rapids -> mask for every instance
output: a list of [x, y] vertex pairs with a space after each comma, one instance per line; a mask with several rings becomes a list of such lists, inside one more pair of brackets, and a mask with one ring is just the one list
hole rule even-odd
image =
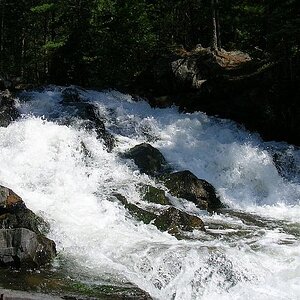
[[[0, 128], [0, 184], [12, 189], [22, 197], [28, 207], [50, 223], [50, 231], [48, 236], [56, 242], [60, 254], [56, 264], [66, 262], [69, 276], [87, 280], [92, 283], [105, 281], [130, 282], [145, 290], [155, 299], [167, 300], [212, 299], [300, 299], [300, 149], [285, 143], [263, 142], [257, 134], [250, 133], [232, 121], [210, 117], [201, 112], [189, 114], [180, 112], [174, 107], [164, 109], [152, 108], [144, 101], [134, 101], [132, 97], [115, 91], [79, 91], [82, 99], [95, 105], [108, 131], [116, 137], [116, 146], [111, 153], [107, 151], [102, 141], [96, 138], [96, 133], [85, 130], [77, 120], [67, 123], [73, 111], [61, 104], [61, 87], [49, 87], [42, 91], [24, 92], [17, 101], [22, 118], [5, 128]], [[153, 224], [146, 225], [131, 218], [123, 207], [110, 196], [117, 191], [133, 202], [140, 202], [140, 195], [137, 187], [140, 182], [158, 185], [151, 178], [140, 173], [132, 161], [121, 158], [119, 154], [141, 142], [148, 142], [160, 150], [176, 171], [188, 169], [200, 178], [205, 179], [214, 185], [223, 202], [230, 207], [220, 214], [210, 214], [197, 208], [183, 199], [172, 198], [173, 204], [183, 210], [199, 216], [205, 223], [208, 232], [192, 232], [189, 239], [179, 240], [167, 233], [160, 232]], [[82, 142], [90, 153], [87, 157], [82, 150]]]

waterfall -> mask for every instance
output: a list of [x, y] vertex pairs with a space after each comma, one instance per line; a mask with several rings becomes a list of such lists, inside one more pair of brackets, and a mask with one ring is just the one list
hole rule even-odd
[[[274, 299], [300, 299], [300, 149], [287, 143], [265, 142], [256, 134], [251, 133], [232, 121], [210, 117], [202, 113], [180, 113], [176, 107], [162, 109], [150, 107], [148, 103], [114, 91], [93, 91], [79, 90], [80, 100], [94, 105], [108, 132], [115, 137], [116, 143], [112, 151], [108, 151], [103, 141], [97, 137], [95, 130], [87, 130], [74, 112], [78, 108], [62, 104], [62, 87], [49, 87], [43, 90], [22, 93], [17, 101], [18, 109], [23, 117], [4, 128], [0, 126], [0, 184], [12, 189], [22, 197], [28, 207], [47, 221], [50, 226], [49, 237], [55, 241], [61, 258], [70, 262], [69, 276], [84, 276], [92, 282], [100, 279], [121, 282], [131, 282], [147, 292], [155, 299]], [[189, 238], [179, 240], [166, 232], [161, 232], [151, 223], [147, 225], [134, 219], [122, 205], [112, 195], [116, 192], [120, 193], [133, 203], [141, 203], [141, 196], [138, 188], [140, 184], [160, 185], [153, 178], [141, 173], [131, 160], [124, 159], [119, 154], [143, 142], [147, 142], [161, 151], [174, 170], [188, 170], [213, 184], [222, 200], [228, 207], [222, 214], [212, 214], [198, 209], [194, 204], [183, 199], [172, 198], [173, 205], [203, 219], [207, 232], [194, 231]]]

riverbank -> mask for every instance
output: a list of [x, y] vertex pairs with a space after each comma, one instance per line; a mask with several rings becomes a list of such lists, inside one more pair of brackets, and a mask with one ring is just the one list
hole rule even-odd
[[152, 65], [150, 69], [143, 73], [129, 90], [130, 93], [136, 93], [141, 96], [145, 96], [153, 107], [166, 107], [174, 104], [180, 107], [183, 111], [190, 112], [201, 111], [211, 115], [230, 119], [242, 124], [249, 130], [258, 132], [266, 140], [284, 141], [300, 146], [300, 140], [300, 107], [299, 103], [300, 95], [300, 61], [299, 57], [291, 61], [274, 61], [270, 59], [258, 60], [251, 59], [249, 55], [241, 52], [227, 52], [223, 50], [216, 53], [207, 48], [199, 47], [190, 52], [177, 50], [173, 55], [162, 58]]
[[[182, 111], [191, 112], [202, 111], [212, 116], [216, 116], [233, 120], [243, 125], [250, 131], [257, 132], [266, 140], [284, 141], [299, 146], [300, 142], [300, 107], [299, 103], [300, 95], [300, 57], [295, 57], [292, 61], [274, 60], [266, 58], [261, 60], [253, 59], [248, 55], [239, 51], [231, 52], [222, 51], [212, 52], [209, 48], [199, 47], [189, 52], [183, 49], [178, 49], [168, 55], [163, 56], [149, 64], [148, 69], [137, 76], [133, 82], [119, 85], [114, 88], [132, 95], [136, 95], [136, 98], [144, 98], [154, 107], [169, 107], [176, 104]], [[20, 78], [0, 79], [0, 90], [8, 89], [14, 93], [39, 87]]]

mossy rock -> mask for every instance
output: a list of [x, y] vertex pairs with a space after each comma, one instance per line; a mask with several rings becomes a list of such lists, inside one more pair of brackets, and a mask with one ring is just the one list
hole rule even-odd
[[199, 218], [182, 211], [181, 211], [174, 207], [171, 207], [155, 219], [154, 224], [157, 228], [163, 231], [167, 231], [171, 234], [177, 234], [181, 231], [192, 231], [196, 229], [198, 230], [205, 231], [204, 225], [203, 221]]
[[114, 194], [114, 195], [124, 206], [130, 213], [130, 214], [138, 220], [144, 222], [145, 224], [149, 224], [152, 221], [157, 217], [157, 215], [151, 212], [145, 210], [141, 208], [134, 204], [128, 202], [126, 198], [123, 195], [119, 194]]
[[213, 211], [222, 207], [223, 206], [219, 198], [216, 194], [215, 188], [211, 184], [206, 181], [202, 179], [197, 178], [192, 172], [186, 170], [169, 174], [163, 176], [162, 179], [165, 185], [169, 190], [172, 195], [179, 198], [183, 198], [196, 204], [197, 207], [210, 211]]
[[136, 165], [137, 165], [141, 172], [147, 174], [151, 176], [157, 176], [169, 170], [168, 165], [164, 157], [160, 151], [147, 143], [143, 143], [138, 145], [137, 145], [125, 153], [122, 157], [129, 159], [133, 159]]
[[165, 191], [162, 190], [154, 187], [150, 185], [143, 185], [140, 190], [142, 194], [142, 199], [147, 202], [152, 203], [163, 205], [171, 205], [169, 198], [165, 195]]
[[164, 211], [159, 215], [152, 213], [140, 208], [134, 204], [128, 203], [127, 199], [123, 196], [119, 194], [113, 195], [121, 202], [130, 213], [133, 216], [138, 220], [143, 222], [146, 224], [152, 223], [154, 225], [161, 231], [167, 231], [171, 234], [178, 238], [184, 236], [183, 232], [191, 232], [194, 230], [198, 230], [205, 231], [204, 225], [203, 221], [199, 218], [182, 211], [174, 207], [171, 207]]
[[[7, 289], [13, 288], [20, 291], [16, 293], [18, 299], [31, 299], [30, 296], [42, 291], [45, 295], [40, 295], [40, 299], [57, 299], [57, 297], [62, 297], [58, 299], [68, 299], [77, 300], [81, 299], [90, 300], [94, 299], [109, 300], [123, 300], [127, 299], [138, 300], [150, 300], [152, 299], [148, 293], [129, 283], [116, 284], [106, 283], [101, 284], [101, 285], [83, 282], [78, 279], [72, 279], [65, 272], [55, 271], [55, 272], [45, 269], [38, 272], [23, 270], [16, 272], [12, 272], [8, 269], [3, 269], [0, 273], [0, 277], [1, 287]], [[21, 290], [25, 290], [30, 293], [22, 293]], [[6, 296], [5, 290], [3, 295]]]

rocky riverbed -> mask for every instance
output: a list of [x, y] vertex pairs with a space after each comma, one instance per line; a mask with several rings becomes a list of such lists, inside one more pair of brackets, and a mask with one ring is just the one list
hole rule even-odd
[[[153, 109], [144, 101], [137, 102], [129, 96], [112, 91], [97, 92], [75, 87], [49, 87], [39, 90], [21, 93], [16, 99], [6, 92], [1, 96], [0, 159], [0, 259], [1, 265], [0, 286], [5, 297], [38, 297], [40, 296], [14, 293], [10, 290], [23, 290], [68, 299], [208, 299], [232, 297], [236, 299], [253, 299], [260, 295], [263, 288], [265, 297], [276, 294], [287, 299], [298, 295], [297, 282], [299, 257], [296, 253], [299, 246], [299, 150], [292, 145], [266, 143], [229, 121], [211, 118], [199, 113], [190, 114], [178, 112], [177, 108]], [[287, 277], [285, 271], [288, 267], [295, 272]], [[281, 289], [281, 283], [290, 286], [289, 290]]]

